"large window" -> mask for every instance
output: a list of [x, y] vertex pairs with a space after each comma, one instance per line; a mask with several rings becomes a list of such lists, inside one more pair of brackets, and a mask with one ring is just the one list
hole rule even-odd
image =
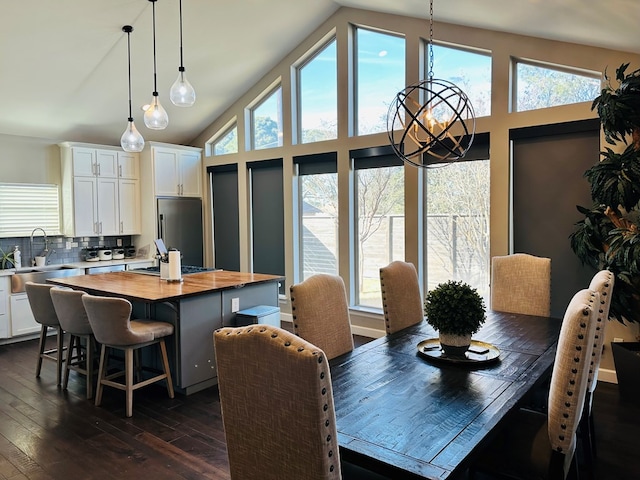
[[313, 56], [297, 68], [298, 82], [298, 133], [299, 143], [308, 143], [325, 140], [337, 139], [337, 71], [336, 42], [334, 38]]
[[251, 124], [252, 140], [251, 149], [258, 150], [283, 146], [282, 111], [282, 88], [278, 87], [251, 109]]
[[314, 274], [321, 273], [338, 275], [338, 202], [337, 179], [337, 153], [332, 153], [293, 157], [298, 169], [298, 223], [299, 266], [298, 271], [299, 278], [303, 280]]
[[354, 177], [355, 183], [354, 187], [356, 211], [355, 251], [357, 255], [355, 264], [356, 294], [355, 304], [364, 307], [382, 308], [379, 274], [379, 269], [394, 260], [404, 260], [404, 168], [401, 160], [392, 152], [391, 147], [380, 147], [351, 151], [355, 173]]
[[600, 75], [596, 73], [588, 74], [584, 72], [578, 72], [560, 67], [553, 68], [520, 61], [516, 61], [515, 66], [514, 111], [525, 111], [588, 101], [591, 102], [600, 92]]
[[[433, 49], [433, 77], [451, 82], [460, 88], [467, 96], [471, 102], [476, 117], [491, 115], [491, 59], [490, 54], [433, 44], [431, 48]], [[424, 78], [429, 79], [430, 59], [429, 49], [426, 45], [424, 63], [425, 67]]]
[[356, 129], [357, 135], [364, 135], [386, 131], [386, 120], [389, 106], [399, 91], [405, 88], [405, 43], [404, 38], [361, 28], [356, 28], [356, 101]]
[[489, 215], [490, 199], [489, 152], [488, 134], [476, 136], [472, 147], [465, 157], [465, 161], [460, 161], [444, 166], [423, 169], [424, 177], [424, 237], [425, 291], [432, 289], [439, 283], [450, 280], [463, 281], [476, 288], [481, 295], [488, 299], [489, 287]]

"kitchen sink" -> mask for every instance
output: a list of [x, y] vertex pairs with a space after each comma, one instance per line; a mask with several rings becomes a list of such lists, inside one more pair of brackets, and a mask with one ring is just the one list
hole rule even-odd
[[26, 282], [31, 281], [37, 283], [46, 283], [46, 279], [53, 278], [76, 276], [85, 274], [85, 269], [62, 265], [50, 265], [52, 266], [34, 267], [26, 268], [17, 270], [11, 277], [11, 294], [25, 292], [25, 286]]

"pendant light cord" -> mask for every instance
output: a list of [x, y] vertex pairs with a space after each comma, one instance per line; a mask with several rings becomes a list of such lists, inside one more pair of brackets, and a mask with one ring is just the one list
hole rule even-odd
[[180, 0], [179, 3], [179, 9], [180, 31], [180, 66], [179, 70], [184, 72], [183, 59], [183, 28], [182, 7], [182, 0]]
[[433, 0], [430, 0], [429, 23], [429, 41], [428, 45], [429, 53], [429, 67], [428, 76], [429, 80], [433, 80], [434, 57], [433, 50]]
[[158, 96], [157, 87], [156, 59], [156, 27], [155, 8], [155, 4], [156, 0], [150, 0], [152, 3], [153, 33], [153, 51], [154, 73], [154, 89], [153, 96]]
[[132, 102], [131, 97], [132, 99], [131, 76], [131, 63], [130, 40], [130, 34], [134, 27], [127, 26], [129, 27], [125, 30], [127, 33], [127, 38], [128, 60], [128, 82], [129, 104], [129, 116], [128, 121], [133, 123], [132, 110]]

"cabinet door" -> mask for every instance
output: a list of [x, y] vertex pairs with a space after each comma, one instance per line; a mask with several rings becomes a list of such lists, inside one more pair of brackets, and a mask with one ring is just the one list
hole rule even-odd
[[94, 149], [79, 147], [75, 147], [71, 148], [73, 164], [73, 176], [94, 177], [96, 174], [96, 150]]
[[96, 156], [97, 164], [97, 170], [96, 174], [101, 177], [110, 178], [118, 178], [118, 152], [114, 150], [97, 150]]
[[118, 167], [119, 171], [118, 174], [119, 178], [124, 179], [139, 179], [139, 159], [138, 155], [134, 153], [124, 152], [118, 152]]
[[11, 330], [10, 335], [13, 337], [38, 332], [39, 332], [42, 326], [35, 321], [26, 293], [21, 294], [14, 294], [10, 296], [11, 320]]
[[74, 236], [95, 236], [97, 233], [98, 212], [97, 207], [97, 182], [95, 177], [74, 177], [73, 181], [74, 187]]
[[179, 163], [179, 153], [175, 150], [155, 148], [153, 152], [153, 161], [155, 185], [155, 194], [159, 196], [166, 195], [170, 196], [179, 195], [179, 186], [180, 182], [178, 165]]
[[120, 218], [120, 234], [130, 235], [141, 234], [140, 200], [139, 180], [127, 180], [119, 180], [119, 196]]
[[98, 178], [97, 183], [98, 201], [97, 199], [98, 213], [98, 229], [97, 233], [100, 235], [118, 235], [120, 231], [118, 184], [117, 178]]
[[9, 322], [10, 322], [8, 306], [8, 297], [10, 289], [10, 279], [10, 276], [0, 277], [0, 338], [9, 338]]
[[181, 180], [180, 195], [201, 197], [201, 163], [200, 154], [197, 152], [181, 152], [180, 157], [180, 176]]

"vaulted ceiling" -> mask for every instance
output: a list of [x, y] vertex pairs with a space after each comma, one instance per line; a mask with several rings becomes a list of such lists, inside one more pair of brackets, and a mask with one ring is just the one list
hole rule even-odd
[[[188, 76], [197, 90], [197, 104], [190, 108], [174, 107], [168, 100], [168, 91], [176, 76], [179, 63], [179, 0], [156, 0], [156, 40], [158, 89], [170, 119], [169, 128], [163, 131], [148, 131], [142, 123], [141, 105], [150, 101], [153, 88], [152, 3], [148, 0], [22, 0], [3, 3], [0, 36], [0, 134], [118, 145], [127, 117], [127, 48], [122, 26], [132, 24], [131, 44], [134, 117], [146, 140], [187, 144], [216, 119], [226, 108], [339, 8], [344, 6], [423, 18], [428, 18], [429, 3], [422, 0], [183, 0], [184, 42], [184, 62]], [[434, 19], [438, 21], [503, 31], [640, 53], [640, 0], [435, 0]]]

